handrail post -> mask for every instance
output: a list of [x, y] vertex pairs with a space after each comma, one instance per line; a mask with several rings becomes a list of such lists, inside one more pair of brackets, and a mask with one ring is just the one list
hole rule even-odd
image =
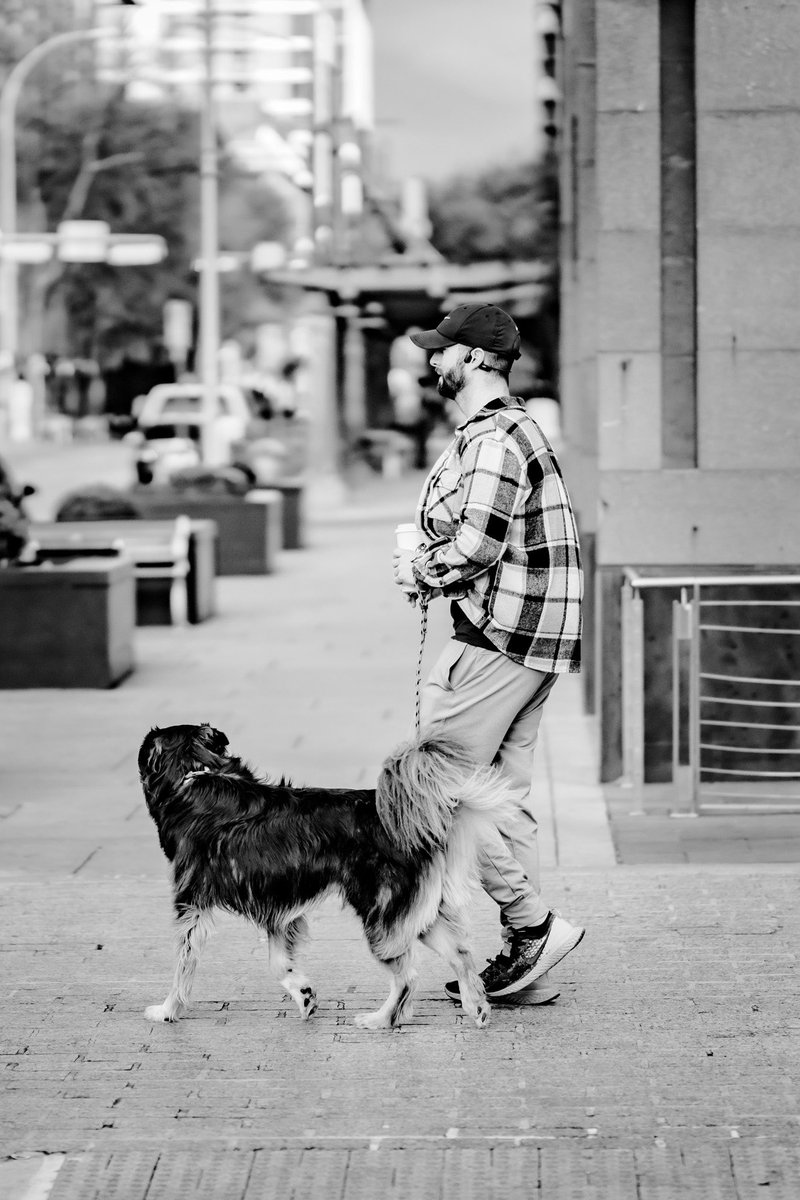
[[672, 775], [673, 789], [680, 805], [684, 797], [683, 778], [680, 755], [681, 733], [680, 709], [681, 705], [681, 642], [685, 637], [683, 623], [683, 602], [686, 591], [682, 590], [680, 600], [673, 600], [672, 607]]
[[690, 640], [689, 695], [689, 738], [690, 796], [692, 812], [697, 816], [700, 806], [700, 658], [700, 586], [696, 580], [692, 586], [691, 612], [689, 618]]
[[[672, 696], [672, 773], [673, 789], [678, 807], [670, 812], [671, 817], [694, 816], [692, 794], [692, 772], [691, 763], [685, 764], [681, 763], [681, 741], [683, 730], [681, 715], [681, 706], [684, 693], [681, 674], [683, 661], [682, 644], [689, 643], [691, 659], [693, 636], [692, 605], [687, 596], [687, 589], [683, 586], [679, 599], [673, 600], [672, 645], [672, 667], [673, 673]], [[688, 690], [691, 697], [691, 675], [692, 667], [690, 661], [689, 670]]]
[[643, 815], [644, 757], [644, 652], [643, 599], [631, 579], [623, 584], [621, 603], [622, 663], [622, 704], [623, 786], [634, 790], [634, 808], [630, 815]]

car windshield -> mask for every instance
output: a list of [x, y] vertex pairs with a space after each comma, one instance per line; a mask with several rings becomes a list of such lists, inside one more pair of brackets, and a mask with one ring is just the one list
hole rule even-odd
[[[160, 413], [166, 416], [176, 413], [184, 414], [201, 412], [204, 404], [204, 398], [202, 393], [196, 394], [185, 394], [166, 397], [160, 406]], [[218, 405], [218, 414], [225, 416], [236, 415], [236, 409], [228, 395], [220, 394], [217, 399]]]
[[180, 422], [173, 424], [162, 423], [155, 425], [148, 425], [143, 430], [144, 435], [147, 440], [157, 440], [175, 438], [189, 438], [193, 440], [200, 440], [200, 430], [198, 424], [187, 422]]
[[166, 397], [160, 405], [160, 410], [162, 414], [166, 415], [177, 412], [200, 412], [203, 405], [203, 397], [200, 395], [178, 395]]

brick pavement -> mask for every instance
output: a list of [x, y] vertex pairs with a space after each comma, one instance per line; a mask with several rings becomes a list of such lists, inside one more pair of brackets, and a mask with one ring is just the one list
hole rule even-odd
[[[220, 581], [220, 616], [188, 630], [137, 629], [137, 670], [112, 692], [0, 692], [3, 736], [0, 867], [4, 1003], [0, 1192], [7, 1200], [108, 1198], [245, 1197], [520, 1197], [661, 1200], [696, 1195], [735, 1200], [800, 1196], [797, 867], [794, 863], [616, 865], [603, 794], [594, 782], [593, 726], [580, 710], [580, 688], [562, 680], [545, 721], [535, 777], [542, 810], [544, 887], [550, 901], [590, 928], [585, 941], [557, 972], [562, 996], [549, 1008], [495, 1007], [489, 1030], [477, 1032], [441, 994], [443, 967], [424, 952], [417, 1020], [399, 1031], [372, 1035], [353, 1026], [352, 1015], [384, 998], [385, 980], [366, 952], [354, 920], [329, 901], [316, 917], [306, 963], [319, 988], [320, 1010], [302, 1025], [265, 970], [265, 948], [245, 924], [223, 917], [199, 968], [192, 1011], [178, 1026], [151, 1026], [141, 1010], [162, 997], [171, 973], [169, 891], [155, 833], [141, 803], [133, 764], [139, 739], [151, 723], [210, 718], [227, 731], [235, 748], [263, 769], [293, 774], [299, 781], [356, 784], [372, 779], [385, 750], [404, 735], [412, 713], [416, 615], [402, 607], [382, 564], [395, 520], [408, 517], [410, 481], [361, 487], [353, 503], [314, 521], [308, 550], [282, 556], [278, 575]], [[480, 957], [496, 951], [495, 914], [485, 896], [476, 900], [475, 943]], [[446, 633], [446, 619], [433, 611], [429, 656]], [[81, 470], [94, 459], [81, 447]]]
[[[425, 1167], [428, 1188], [469, 1164], [504, 1163], [528, 1182], [515, 1195], [536, 1194], [533, 1180], [551, 1176], [554, 1196], [750, 1196], [742, 1182], [755, 1161], [762, 1161], [760, 1184], [798, 1181], [798, 1017], [796, 876], [776, 866], [757, 873], [736, 868], [661, 870], [621, 868], [548, 877], [554, 901], [590, 924], [590, 936], [558, 972], [563, 994], [555, 1005], [540, 1009], [495, 1008], [490, 1029], [480, 1033], [440, 994], [441, 969], [433, 956], [424, 956], [417, 1021], [392, 1034], [371, 1035], [352, 1025], [353, 1012], [382, 1000], [386, 983], [363, 946], [353, 920], [329, 904], [318, 916], [305, 962], [320, 991], [320, 1010], [304, 1025], [266, 974], [263, 945], [243, 923], [224, 918], [201, 963], [191, 1013], [175, 1027], [149, 1025], [142, 1017], [143, 1004], [161, 998], [171, 971], [168, 890], [164, 879], [69, 880], [17, 884], [6, 893], [6, 978], [13, 981], [3, 1025], [7, 1071], [4, 1151], [66, 1155], [53, 1198], [146, 1194], [112, 1190], [116, 1174], [158, 1167], [165, 1181], [152, 1195], [170, 1195], [167, 1179], [204, 1168], [241, 1175], [279, 1162], [300, 1181], [312, 1168], [326, 1180], [325, 1190], [295, 1195], [378, 1196], [363, 1182], [396, 1164], [400, 1173], [392, 1195], [416, 1195], [406, 1176]], [[480, 901], [475, 940], [480, 953], [493, 950], [493, 913]], [[467, 1195], [502, 1195], [503, 1170], [484, 1192], [474, 1180]], [[206, 1179], [199, 1195], [259, 1195], [260, 1191], [215, 1192]], [[597, 1186], [611, 1172], [619, 1173], [619, 1192]], [[343, 1192], [329, 1182], [343, 1168], [349, 1181]], [[705, 1172], [708, 1190], [695, 1190]]]

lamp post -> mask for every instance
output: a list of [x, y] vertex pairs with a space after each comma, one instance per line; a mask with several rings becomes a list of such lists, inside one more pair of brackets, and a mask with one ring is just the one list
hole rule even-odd
[[[0, 92], [0, 231], [5, 239], [13, 239], [16, 233], [17, 188], [15, 127], [17, 102], [25, 80], [33, 68], [52, 51], [63, 46], [108, 35], [108, 31], [103, 29], [66, 31], [52, 36], [32, 49], [12, 68]], [[13, 362], [16, 357], [18, 346], [18, 275], [17, 262], [4, 257], [0, 263], [0, 351]]]
[[216, 140], [216, 118], [214, 104], [214, 42], [213, 38], [214, 0], [205, 0], [203, 55], [204, 66], [202, 96], [200, 179], [201, 237], [199, 311], [200, 373], [203, 392], [202, 405], [205, 417], [201, 427], [201, 451], [206, 460], [211, 449], [212, 425], [218, 402], [218, 353], [220, 338], [220, 305], [218, 259], [218, 156]]

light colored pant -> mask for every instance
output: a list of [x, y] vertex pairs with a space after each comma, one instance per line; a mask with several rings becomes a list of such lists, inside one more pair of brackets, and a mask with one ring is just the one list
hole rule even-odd
[[531, 794], [533, 759], [543, 707], [557, 676], [526, 668], [501, 654], [451, 639], [438, 659], [421, 691], [421, 727], [446, 734], [463, 743], [478, 761], [500, 765], [509, 779], [521, 812], [514, 824], [484, 848], [481, 863], [482, 886], [501, 908], [502, 925], [520, 929], [543, 921], [550, 910], [540, 897], [537, 827]]

